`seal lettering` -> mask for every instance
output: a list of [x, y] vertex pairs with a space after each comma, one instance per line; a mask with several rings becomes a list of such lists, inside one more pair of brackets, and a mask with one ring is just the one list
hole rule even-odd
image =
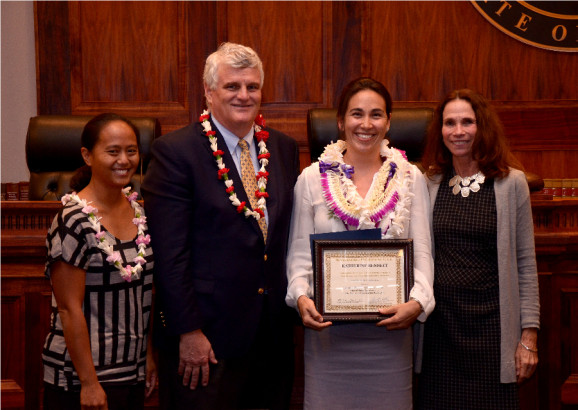
[[522, 15], [515, 27], [525, 32], [527, 29], [527, 27], [523, 27], [533, 19], [531, 17], [523, 13], [522, 14]]
[[574, 31], [568, 28], [578, 28], [578, 13], [575, 2], [569, 1], [544, 1], [536, 2], [505, 0], [496, 1], [480, 0], [470, 0], [472, 4], [483, 17], [502, 32], [515, 39], [532, 46], [556, 51], [571, 52], [578, 52], [578, 30]]

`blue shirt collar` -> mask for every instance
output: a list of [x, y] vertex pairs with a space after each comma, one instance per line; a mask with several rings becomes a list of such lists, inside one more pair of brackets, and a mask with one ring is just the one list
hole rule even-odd
[[[238, 146], [239, 138], [217, 121], [217, 119], [212, 115], [210, 116], [213, 122], [223, 137], [230, 153], [233, 154]], [[242, 138], [248, 143], [250, 153], [252, 150], [254, 129], [252, 126], [249, 133]]]

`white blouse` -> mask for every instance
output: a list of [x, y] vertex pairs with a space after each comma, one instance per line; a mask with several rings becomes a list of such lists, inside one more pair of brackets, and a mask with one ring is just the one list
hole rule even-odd
[[[288, 288], [286, 303], [297, 310], [297, 299], [303, 295], [313, 298], [313, 273], [310, 244], [310, 234], [337, 232], [346, 230], [344, 223], [339, 219], [331, 216], [322, 192], [319, 164], [317, 161], [305, 169], [299, 177], [294, 189], [294, 199], [287, 264]], [[389, 239], [413, 239], [414, 255], [414, 285], [410, 292], [410, 297], [417, 299], [425, 310], [417, 319], [423, 322], [435, 307], [433, 292], [434, 269], [431, 248], [431, 222], [429, 212], [429, 196], [424, 176], [416, 166], [407, 163], [403, 164], [411, 174], [410, 194], [411, 202], [409, 216], [403, 222], [403, 228], [400, 235], [391, 236], [392, 228], [382, 237]], [[389, 218], [384, 217], [380, 226], [382, 233], [389, 223]], [[371, 198], [371, 191], [380, 187], [375, 187], [375, 178], [366, 196]], [[400, 200], [396, 206], [404, 206]]]

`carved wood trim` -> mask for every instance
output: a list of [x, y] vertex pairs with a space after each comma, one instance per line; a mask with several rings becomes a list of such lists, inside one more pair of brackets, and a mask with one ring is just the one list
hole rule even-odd
[[7, 379], [1, 379], [1, 387], [2, 409], [20, 409], [24, 408], [25, 404], [25, 393], [23, 389], [13, 380]]
[[532, 207], [534, 222], [534, 226], [535, 232], [540, 233], [565, 232], [578, 232], [578, 199], [573, 199], [559, 200], [555, 199], [553, 200], [542, 200], [532, 201]]
[[562, 386], [561, 391], [561, 402], [566, 405], [574, 405], [578, 404], [578, 374], [571, 374], [565, 381]]

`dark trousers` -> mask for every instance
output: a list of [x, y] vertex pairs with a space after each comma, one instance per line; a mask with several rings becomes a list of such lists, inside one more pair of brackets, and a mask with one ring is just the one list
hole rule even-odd
[[199, 384], [194, 391], [187, 386], [183, 386], [182, 377], [178, 375], [178, 348], [161, 350], [159, 354], [159, 398], [160, 408], [164, 410], [193, 409], [289, 409], [293, 382], [294, 356], [294, 346], [290, 331], [287, 340], [281, 343], [272, 341], [266, 326], [261, 325], [256, 340], [249, 352], [242, 357], [231, 359], [218, 359], [218, 364], [210, 366], [209, 384], [205, 388]]
[[[141, 410], [144, 408], [145, 392], [145, 386], [143, 382], [136, 385], [124, 386], [102, 386], [107, 396], [108, 410]], [[80, 391], [67, 391], [57, 388], [52, 385], [44, 383], [44, 394], [43, 405], [45, 410], [80, 410]]]

